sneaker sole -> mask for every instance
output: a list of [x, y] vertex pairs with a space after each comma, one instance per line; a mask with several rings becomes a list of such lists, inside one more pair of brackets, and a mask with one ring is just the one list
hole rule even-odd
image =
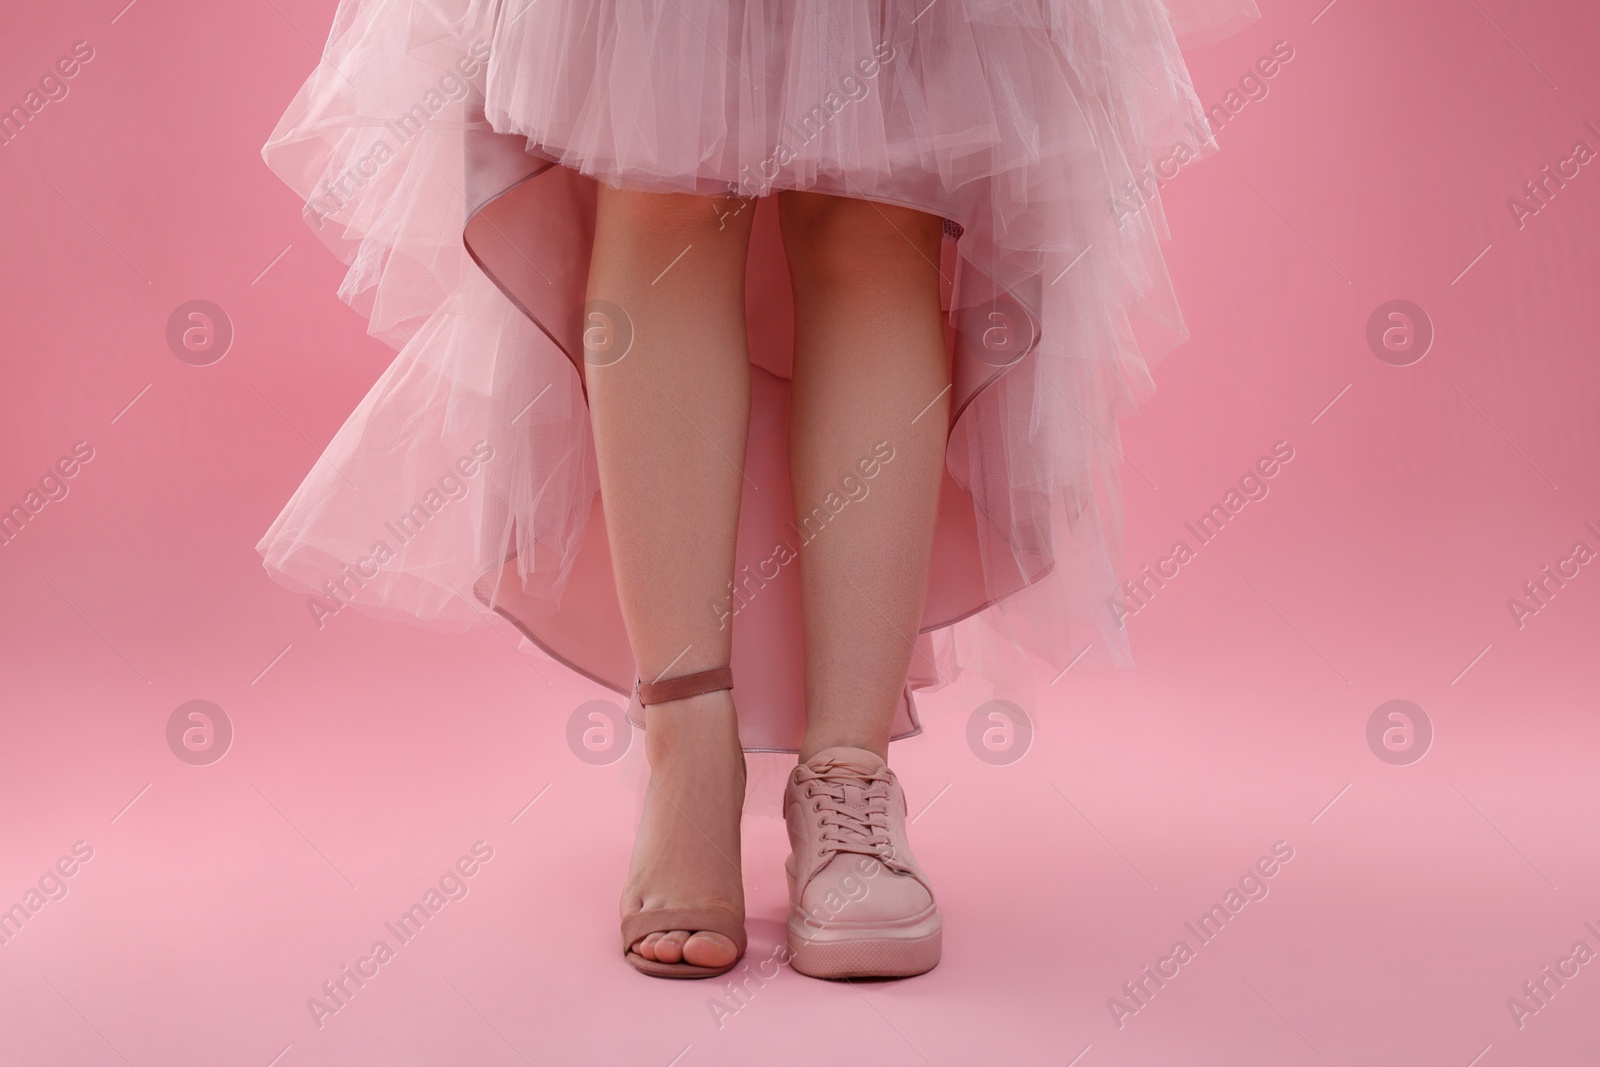
[[908, 977], [928, 972], [940, 962], [942, 947], [942, 923], [936, 911], [930, 918], [899, 930], [881, 925], [853, 930], [833, 929], [810, 934], [795, 932], [792, 919], [788, 927], [789, 961], [795, 971], [812, 977], [830, 979], [862, 977]]

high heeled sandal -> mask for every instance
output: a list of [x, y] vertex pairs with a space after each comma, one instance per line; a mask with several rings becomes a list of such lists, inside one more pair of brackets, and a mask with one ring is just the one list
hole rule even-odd
[[[656, 977], [689, 979], [715, 977], [732, 969], [744, 955], [747, 945], [743, 914], [717, 904], [685, 907], [644, 909], [630, 914], [621, 920], [622, 949], [628, 962], [642, 973]], [[649, 959], [634, 951], [634, 946], [650, 933], [686, 930], [692, 933], [714, 933], [729, 939], [736, 947], [736, 956], [726, 966], [706, 967], [687, 962], [667, 963]], [[732, 668], [722, 667], [648, 683], [636, 679], [635, 692], [642, 707], [733, 688]], [[741, 751], [741, 781], [748, 774]]]

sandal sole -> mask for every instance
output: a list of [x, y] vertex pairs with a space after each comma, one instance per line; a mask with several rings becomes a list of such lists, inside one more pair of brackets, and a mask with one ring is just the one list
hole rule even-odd
[[639, 972], [651, 977], [677, 979], [700, 979], [717, 977], [730, 971], [740, 963], [744, 953], [724, 967], [711, 968], [685, 963], [672, 964], [648, 959], [637, 953], [629, 951], [624, 958]]

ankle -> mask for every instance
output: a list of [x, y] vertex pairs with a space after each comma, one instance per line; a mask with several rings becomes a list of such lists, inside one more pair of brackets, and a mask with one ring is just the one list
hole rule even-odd
[[723, 690], [650, 705], [646, 710], [646, 751], [653, 767], [657, 762], [682, 758], [703, 758], [721, 753], [731, 755], [742, 751], [739, 740], [737, 713], [729, 691]]

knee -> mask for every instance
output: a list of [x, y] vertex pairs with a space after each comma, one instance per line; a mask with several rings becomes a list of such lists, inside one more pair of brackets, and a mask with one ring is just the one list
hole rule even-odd
[[636, 240], [658, 238], [689, 240], [732, 229], [747, 227], [753, 213], [753, 202], [732, 198], [720, 198], [678, 193], [659, 193], [620, 189], [601, 184], [598, 195], [597, 216], [602, 223], [609, 222]]
[[905, 207], [813, 193], [780, 194], [779, 210], [782, 235], [791, 271], [799, 284], [826, 286], [880, 285], [889, 278], [936, 280], [943, 224], [940, 217]]

